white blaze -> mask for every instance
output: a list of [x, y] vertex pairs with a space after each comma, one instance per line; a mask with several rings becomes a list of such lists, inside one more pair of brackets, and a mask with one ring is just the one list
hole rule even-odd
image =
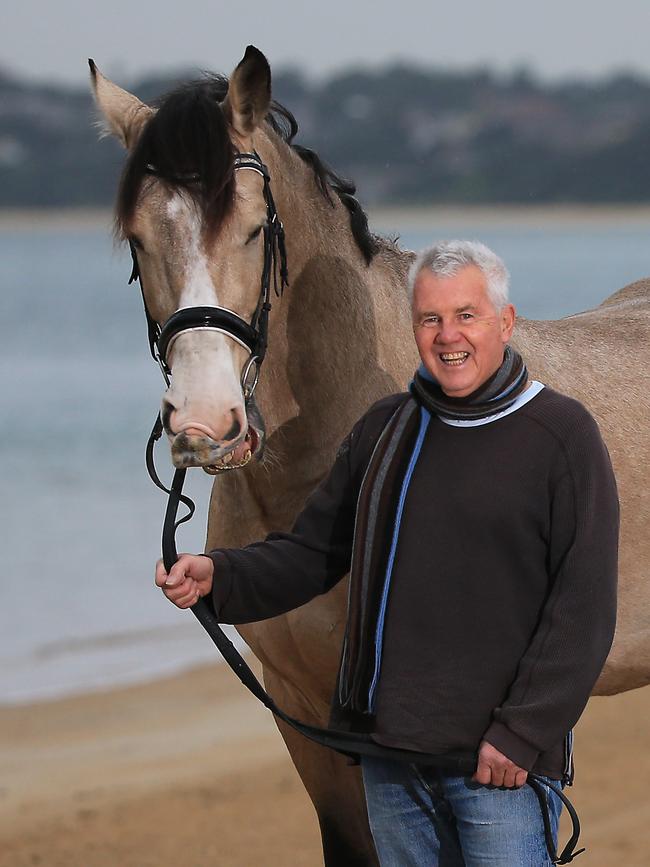
[[[238, 407], [243, 413], [243, 401], [239, 373], [235, 367], [232, 351], [237, 344], [229, 337], [213, 330], [184, 331], [171, 343], [167, 360], [172, 369], [172, 381], [166, 397], [175, 408], [170, 421], [175, 434], [193, 427], [203, 431], [220, 441], [233, 424], [232, 410]], [[178, 195], [173, 195], [168, 204], [168, 215], [175, 224], [182, 220], [187, 233], [184, 239], [184, 281], [180, 296], [179, 309], [197, 306], [219, 306], [219, 300], [201, 242], [201, 225], [197, 212]]]

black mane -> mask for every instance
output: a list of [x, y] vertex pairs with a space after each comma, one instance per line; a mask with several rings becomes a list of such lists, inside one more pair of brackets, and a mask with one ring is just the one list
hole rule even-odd
[[[228, 91], [228, 79], [221, 76], [212, 75], [183, 85], [161, 99], [156, 113], [146, 125], [135, 147], [127, 159], [119, 188], [116, 211], [117, 224], [123, 231], [133, 215], [142, 184], [153, 172], [171, 185], [189, 193], [201, 208], [207, 233], [213, 236], [231, 211], [234, 203], [234, 149], [228, 133], [227, 123], [220, 106]], [[377, 239], [369, 232], [366, 214], [355, 197], [356, 187], [328, 168], [314, 151], [292, 143], [299, 126], [288, 109], [273, 100], [266, 120], [272, 128], [312, 169], [321, 192], [333, 204], [332, 190], [349, 211], [351, 229], [356, 242], [368, 265], [378, 249]]]

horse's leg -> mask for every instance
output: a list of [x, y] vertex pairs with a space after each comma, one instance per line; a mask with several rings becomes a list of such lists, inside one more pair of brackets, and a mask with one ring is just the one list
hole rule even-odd
[[[316, 810], [321, 833], [325, 867], [377, 867], [378, 862], [369, 828], [360, 769], [351, 765], [347, 759], [334, 751], [310, 741], [278, 720], [278, 726], [297, 770]], [[285, 709], [290, 703], [295, 714], [295, 704], [288, 701], [286, 685], [272, 672], [265, 670], [265, 682], [267, 689]]]
[[325, 867], [376, 867], [378, 863], [369, 829], [361, 777], [358, 767], [350, 766], [345, 758], [331, 750], [311, 742], [282, 723], [278, 724], [292, 759], [316, 810], [321, 834]]

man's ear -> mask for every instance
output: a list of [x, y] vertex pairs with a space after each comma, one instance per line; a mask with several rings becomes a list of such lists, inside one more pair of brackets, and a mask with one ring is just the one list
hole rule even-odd
[[500, 318], [502, 335], [504, 343], [509, 341], [513, 332], [516, 319], [516, 311], [514, 306], [509, 303], [504, 306], [500, 312]]
[[131, 149], [136, 142], [144, 126], [155, 113], [153, 109], [142, 102], [138, 98], [114, 84], [101, 73], [92, 59], [89, 59], [92, 89], [96, 103], [103, 117], [103, 127], [105, 131], [116, 136], [127, 149]]

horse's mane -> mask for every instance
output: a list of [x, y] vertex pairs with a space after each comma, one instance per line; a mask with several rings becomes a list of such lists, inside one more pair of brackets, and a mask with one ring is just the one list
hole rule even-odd
[[[185, 190], [200, 205], [207, 235], [214, 235], [222, 222], [232, 210], [234, 201], [234, 149], [229, 136], [226, 120], [220, 106], [228, 91], [228, 78], [207, 74], [204, 78], [181, 85], [160, 100], [157, 111], [147, 123], [126, 162], [119, 189], [116, 210], [117, 225], [123, 232], [133, 215], [142, 183], [155, 171], [156, 176], [163, 179], [173, 187]], [[314, 151], [293, 143], [299, 127], [292, 112], [274, 100], [265, 119], [278, 136], [291, 147], [312, 169], [319, 188], [324, 197], [333, 204], [332, 190], [349, 211], [351, 232], [368, 265], [378, 249], [378, 241], [369, 230], [367, 216], [355, 196], [355, 185], [339, 176], [323, 162]]]

